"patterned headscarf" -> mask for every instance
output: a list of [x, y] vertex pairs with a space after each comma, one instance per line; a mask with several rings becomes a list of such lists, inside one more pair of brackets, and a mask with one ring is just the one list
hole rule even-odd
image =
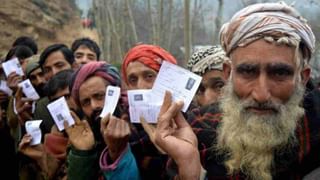
[[71, 95], [79, 107], [82, 107], [80, 106], [79, 97], [79, 89], [82, 83], [89, 78], [93, 76], [98, 76], [103, 78], [108, 81], [111, 85], [120, 87], [121, 83], [120, 76], [118, 71], [117, 68], [111, 65], [101, 61], [99, 62], [91, 62], [84, 65], [80, 67], [77, 72], [73, 75], [72, 82], [72, 86]]
[[264, 38], [268, 41], [273, 40], [272, 39], [278, 43], [285, 43], [289, 45], [298, 46], [302, 47], [303, 54], [304, 58], [310, 59], [311, 54], [314, 52], [315, 46], [315, 37], [311, 29], [304, 18], [293, 8], [287, 5], [283, 2], [278, 3], [264, 3], [251, 5], [241, 10], [234, 15], [229, 22], [223, 25], [220, 32], [220, 38], [221, 44], [228, 57], [235, 48], [244, 46], [258, 39]]
[[208, 47], [207, 48], [203, 48], [197, 51], [193, 54], [188, 62], [187, 67], [189, 70], [197, 74], [202, 75], [211, 70], [218, 70], [222, 71], [224, 61], [228, 59], [223, 49], [218, 45], [214, 46]]
[[122, 66], [122, 74], [125, 81], [127, 84], [126, 70], [129, 63], [134, 61], [138, 61], [158, 72], [162, 63], [162, 61], [169, 61], [170, 63], [177, 64], [177, 62], [175, 58], [168, 52], [162, 48], [158, 46], [154, 45], [142, 44], [136, 46], [129, 50], [124, 59]]

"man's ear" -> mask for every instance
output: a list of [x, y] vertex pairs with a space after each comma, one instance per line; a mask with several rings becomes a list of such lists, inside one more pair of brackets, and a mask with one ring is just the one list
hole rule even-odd
[[223, 67], [223, 75], [225, 80], [229, 79], [229, 77], [231, 73], [231, 62], [227, 61], [228, 62], [224, 62]]
[[305, 86], [306, 86], [306, 85], [310, 78], [311, 71], [310, 67], [306, 66], [305, 68], [304, 66], [304, 70], [303, 68], [300, 75], [301, 75], [301, 77], [302, 81]]

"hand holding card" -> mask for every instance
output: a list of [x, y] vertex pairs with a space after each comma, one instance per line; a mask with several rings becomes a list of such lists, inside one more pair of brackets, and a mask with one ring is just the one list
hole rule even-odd
[[32, 85], [29, 79], [27, 79], [18, 84], [19, 87], [23, 87], [22, 88], [23, 93], [27, 96], [25, 97], [29, 98], [33, 100], [37, 100], [41, 98], [40, 97], [33, 86]]
[[32, 121], [27, 121], [25, 124], [25, 126], [27, 134], [31, 135], [32, 139], [30, 143], [30, 145], [36, 145], [41, 143], [41, 138], [42, 136], [40, 128], [40, 123], [41, 125], [42, 120], [30, 120]]
[[24, 74], [22, 68], [18, 59], [16, 58], [14, 58], [12, 59], [2, 63], [3, 70], [4, 70], [6, 77], [8, 77], [10, 73], [15, 72], [20, 75], [23, 76]]
[[117, 104], [119, 100], [120, 94], [120, 88], [118, 87], [109, 85], [106, 90], [104, 105], [103, 111], [101, 112], [100, 117], [102, 118], [106, 116], [109, 112], [112, 115], [114, 112], [116, 108]]
[[7, 94], [7, 95], [11, 96], [12, 95], [12, 91], [8, 86], [6, 81], [2, 80], [0, 80], [0, 90]]
[[202, 77], [191, 72], [183, 68], [165, 61], [164, 61], [160, 69], [156, 79], [153, 86], [152, 91], [153, 96], [161, 102], [164, 96], [166, 90], [172, 93], [172, 97], [173, 101], [183, 100], [184, 104], [182, 111], [186, 112], [202, 80]]
[[174, 101], [183, 100], [184, 104], [182, 111], [186, 112], [200, 84], [202, 77], [195, 74], [185, 69], [173, 64], [163, 61], [163, 63], [151, 90], [128, 90], [128, 96], [130, 117], [130, 121], [134, 123], [140, 123], [140, 117], [142, 117], [149, 123], [157, 123], [158, 116], [163, 100], [166, 91], [172, 92], [172, 100]]
[[140, 117], [142, 117], [149, 123], [155, 123], [157, 122], [157, 118], [160, 110], [161, 104], [161, 102], [154, 101], [151, 96], [151, 90], [145, 90], [139, 89], [141, 90], [129, 90], [128, 93], [129, 109], [130, 117], [130, 121], [134, 123], [139, 123], [140, 121]]
[[66, 101], [64, 96], [47, 105], [47, 107], [57, 126], [59, 130], [60, 131], [64, 130], [64, 121], [67, 121], [69, 126], [73, 125], [75, 123], [70, 113], [69, 108]]

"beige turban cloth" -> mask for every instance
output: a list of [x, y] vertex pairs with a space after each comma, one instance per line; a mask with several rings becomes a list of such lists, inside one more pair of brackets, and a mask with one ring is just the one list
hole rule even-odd
[[225, 51], [227, 56], [236, 48], [245, 46], [256, 40], [263, 38], [268, 41], [273, 40], [279, 43], [283, 43], [294, 46], [299, 46], [302, 50], [304, 58], [309, 60], [315, 48], [315, 37], [311, 29], [304, 18], [293, 8], [287, 5], [283, 1], [278, 3], [264, 3], [251, 5], [241, 10], [234, 15], [229, 22], [223, 25], [220, 32], [220, 37], [221, 45]]
[[187, 68], [191, 71], [197, 74], [202, 76], [202, 75], [211, 70], [218, 70], [222, 71], [223, 69], [223, 63], [228, 60], [224, 51], [219, 44], [214, 46], [212, 46], [200, 49], [194, 53], [192, 55], [189, 61], [188, 60]]

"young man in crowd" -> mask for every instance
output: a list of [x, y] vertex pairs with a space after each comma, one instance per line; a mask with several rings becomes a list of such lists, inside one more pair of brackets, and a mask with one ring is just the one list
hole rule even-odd
[[76, 63], [80, 65], [81, 65], [94, 61], [99, 61], [101, 52], [99, 47], [96, 42], [91, 39], [87, 38], [79, 38], [74, 41], [71, 46], [71, 49], [75, 58]]
[[47, 81], [54, 75], [59, 72], [63, 70], [70, 69], [77, 69], [78, 66], [75, 62], [74, 57], [72, 52], [66, 45], [62, 44], [54, 44], [49, 46], [41, 53], [39, 63], [45, 75], [45, 77]]
[[32, 84], [39, 95], [41, 97], [45, 97], [44, 88], [46, 81], [44, 77], [44, 74], [39, 64], [39, 57], [38, 55], [34, 55], [28, 60], [28, 64], [26, 66], [26, 78], [29, 79], [30, 79], [31, 84]]
[[[54, 44], [49, 46], [41, 53], [39, 62], [40, 66], [43, 71], [46, 81], [48, 81], [56, 74], [61, 71], [69, 69], [74, 69], [74, 70], [78, 68], [78, 66], [74, 59], [73, 53], [72, 52], [66, 45], [62, 44]], [[41, 125], [41, 129], [43, 134], [49, 133], [51, 130], [52, 126], [54, 122], [46, 106], [48, 105], [49, 101], [50, 100], [46, 97], [45, 97], [38, 100], [34, 114], [34, 118], [37, 119], [41, 119], [44, 121]]]

